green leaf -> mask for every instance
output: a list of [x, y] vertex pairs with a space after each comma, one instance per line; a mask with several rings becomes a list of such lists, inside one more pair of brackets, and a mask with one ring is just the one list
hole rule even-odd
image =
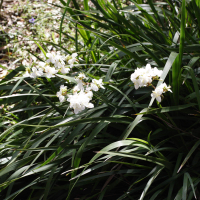
[[149, 188], [153, 182], [160, 173], [164, 168], [163, 167], [161, 168], [162, 167], [157, 167], [157, 168], [150, 179], [149, 180], [146, 185], [141, 195], [139, 200], [143, 200], [144, 199], [147, 192]]
[[195, 199], [197, 199], [195, 192], [195, 190], [193, 182], [191, 177], [189, 173], [187, 171], [184, 175], [184, 179], [185, 178], [185, 174], [186, 175], [189, 181], [192, 188], [192, 189]]
[[193, 103], [189, 103], [191, 104], [181, 105], [176, 106], [164, 107], [155, 109], [151, 109], [146, 112], [142, 113], [137, 114], [139, 115], [149, 114], [162, 113], [176, 111], [184, 109], [195, 106], [196, 105], [198, 104]]
[[199, 145], [200, 144], [200, 140], [198, 140], [191, 149], [188, 153], [181, 165], [178, 170], [177, 173], [179, 173], [182, 168], [191, 156]]
[[190, 67], [185, 66], [184, 69], [188, 70], [192, 78], [193, 84], [195, 91], [198, 104], [199, 109], [200, 111], [200, 97], [198, 84], [195, 76], [194, 73], [193, 69]]
[[40, 44], [35, 41], [34, 40], [35, 43], [40, 49], [43, 53], [46, 58], [46, 52], [45, 51]]
[[61, 109], [56, 106], [47, 98], [41, 93], [38, 91], [40, 90], [38, 90], [27, 82], [27, 81], [24, 80], [24, 82], [28, 85], [34, 90], [47, 102], [58, 112], [62, 115], [64, 115], [64, 113]]
[[97, 153], [102, 154], [106, 154], [114, 156], [128, 157], [131, 158], [142, 160], [154, 163], [159, 165], [170, 169], [172, 167], [170, 163], [165, 160], [158, 158], [150, 156], [146, 156], [141, 154], [131, 153], [123, 153], [119, 152], [121, 153], [111, 152], [101, 151]]
[[180, 55], [176, 58], [175, 62], [172, 67], [172, 79], [173, 97], [173, 101], [175, 105], [178, 105], [179, 103], [179, 99], [180, 81], [181, 66], [182, 62], [183, 52], [185, 37], [185, 18], [186, 11], [185, 4], [185, 0], [182, 0], [181, 17], [180, 37], [179, 54]]
[[187, 194], [188, 182], [188, 178], [186, 174], [184, 174], [183, 186], [182, 193], [182, 200], [187, 200]]
[[115, 69], [120, 62], [122, 60], [117, 60], [111, 64], [108, 71], [104, 80], [104, 82], [109, 82], [113, 73], [114, 73]]

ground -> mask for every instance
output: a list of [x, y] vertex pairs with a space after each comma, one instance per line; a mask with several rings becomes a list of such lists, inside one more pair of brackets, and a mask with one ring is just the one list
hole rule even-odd
[[[58, 0], [39, 1], [35, 0], [3, 0], [0, 17], [0, 79], [4, 78], [9, 71], [14, 69], [22, 64], [22, 65], [27, 67], [32, 65], [37, 59], [37, 54], [42, 60], [42, 56], [40, 50], [34, 41], [38, 41], [44, 45], [46, 45], [47, 50], [52, 52], [57, 51], [55, 46], [59, 41], [59, 32], [60, 20], [62, 16], [61, 8], [55, 6], [60, 6], [60, 1]], [[66, 22], [63, 29], [69, 36], [74, 34], [73, 27], [71, 27], [70, 23]], [[66, 41], [66, 48], [73, 50], [73, 45], [70, 41]]]

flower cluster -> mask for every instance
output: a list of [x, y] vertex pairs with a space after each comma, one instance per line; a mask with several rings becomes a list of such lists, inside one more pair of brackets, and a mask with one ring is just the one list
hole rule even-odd
[[67, 101], [70, 102], [70, 108], [73, 108], [74, 109], [74, 113], [77, 114], [81, 111], [85, 109], [86, 107], [89, 108], [93, 108], [94, 106], [91, 102], [90, 104], [90, 100], [92, 100], [93, 95], [92, 91], [84, 92], [82, 89], [79, 93], [75, 93], [72, 95], [68, 95], [68, 97]]
[[147, 64], [145, 68], [137, 68], [133, 74], [131, 76], [131, 80], [134, 84], [136, 90], [137, 89], [141, 87], [149, 86], [152, 82], [153, 80], [157, 80], [161, 75], [162, 74], [162, 70], [159, 70], [155, 67], [153, 68], [152, 69], [150, 64]]
[[93, 96], [93, 92], [91, 91], [97, 91], [101, 88], [103, 88], [104, 89], [102, 81], [102, 79], [98, 80], [94, 79], [93, 78], [92, 83], [87, 83], [83, 81], [89, 79], [82, 73], [80, 73], [75, 79], [77, 83], [77, 84], [72, 90], [72, 94], [67, 94], [67, 87], [66, 87], [63, 85], [60, 86], [60, 91], [56, 93], [59, 98], [60, 102], [62, 102], [66, 100], [66, 97], [68, 97], [67, 100], [70, 104], [70, 108], [72, 108], [74, 109], [74, 113], [77, 114], [82, 111], [86, 108], [92, 108], [95, 106], [89, 101], [91, 101]]
[[[137, 68], [133, 74], [131, 74], [131, 80], [134, 84], [136, 90], [137, 89], [141, 87], [151, 86], [154, 87], [152, 84], [152, 81], [155, 80], [159, 80], [160, 77], [163, 71], [161, 70], [159, 70], [155, 67], [153, 68], [152, 69], [150, 64], [147, 64], [145, 68]], [[170, 86], [167, 86], [166, 83], [162, 83], [161, 85], [156, 88], [155, 89], [150, 96], [156, 98], [157, 101], [160, 102], [161, 102], [161, 95], [166, 92], [168, 91], [173, 92], [170, 90]]]
[[[59, 55], [61, 54], [47, 53], [46, 55], [46, 59], [47, 58], [45, 62], [40, 62], [36, 64], [38, 65], [31, 68], [33, 69], [27, 68], [26, 67], [26, 72], [24, 75], [24, 77], [28, 77], [35, 78], [43, 76], [50, 78], [55, 77], [55, 74], [58, 72], [65, 74], [69, 73], [70, 69], [70, 67], [71, 69], [76, 61], [77, 61], [76, 56], [77, 58], [77, 53], [73, 53], [72, 55], [67, 55], [66, 57]], [[68, 62], [69, 66], [65, 66], [65, 61]]]
[[[61, 84], [60, 89], [57, 93], [57, 97], [58, 97], [60, 102], [63, 102], [67, 100], [70, 104], [70, 106], [69, 107], [74, 109], [74, 113], [77, 114], [82, 111], [86, 108], [92, 108], [95, 106], [89, 101], [91, 101], [93, 96], [93, 92], [91, 91], [97, 91], [101, 88], [103, 88], [104, 90], [102, 79], [96, 80], [98, 79], [93, 79], [91, 83], [85, 82], [88, 78], [82, 73], [80, 73], [76, 78], [75, 76], [76, 85], [71, 91], [68, 95], [68, 91], [67, 86], [62, 85]], [[69, 73], [69, 72], [74, 65], [75, 62], [77, 62], [77, 58], [75, 58], [79, 55], [76, 53], [71, 54], [73, 55], [68, 55], [65, 57], [58, 54], [51, 53], [47, 53], [46, 56], [46, 61], [44, 62], [39, 62], [38, 65], [31, 68], [27, 67], [26, 70], [26, 74], [25, 72], [24, 77], [28, 77], [35, 78], [44, 76], [45, 77], [50, 78], [55, 77], [56, 73], [60, 72], [64, 74]], [[68, 66], [65, 66], [65, 62], [68, 63]]]

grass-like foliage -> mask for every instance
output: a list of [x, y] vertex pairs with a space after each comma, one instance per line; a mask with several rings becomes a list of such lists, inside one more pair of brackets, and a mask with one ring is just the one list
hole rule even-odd
[[[2, 106], [0, 124], [0, 198], [6, 200], [16, 199], [37, 200], [91, 199], [105, 200], [109, 199], [170, 200], [191, 200], [200, 197], [200, 155], [199, 150], [200, 140], [199, 127], [200, 95], [199, 91], [200, 19], [200, 5], [198, 0], [177, 0], [155, 1], [131, 0], [132, 4], [126, 6], [119, 0], [85, 0], [81, 2], [74, 0], [59, 0], [62, 4], [62, 16], [59, 30], [55, 30], [59, 35], [59, 44], [54, 46], [65, 55], [74, 53], [78, 53], [77, 60], [70, 74], [62, 75], [59, 71], [53, 78], [40, 77], [34, 78], [22, 76], [28, 66], [22, 66], [10, 72], [0, 83], [0, 101]], [[88, 83], [93, 79], [103, 79], [103, 88], [93, 92], [93, 97], [91, 101], [93, 108], [87, 108], [76, 114], [67, 101], [61, 103], [56, 95], [62, 85], [66, 85], [70, 89], [75, 86], [75, 78], [81, 71], [89, 78]], [[143, 87], [136, 90], [130, 79], [132, 73], [138, 68], [144, 67], [148, 64], [164, 71], [158, 81], [152, 81], [155, 87], [160, 85], [164, 82], [171, 87], [172, 93], [168, 92], [162, 96], [162, 101], [158, 102], [151, 94], [153, 87]], [[72, 24], [75, 31], [74, 37], [69, 36], [63, 29], [68, 22]], [[43, 40], [35, 42], [41, 50], [41, 55], [49, 53]], [[64, 43], [69, 40], [74, 43], [75, 51], [65, 50]], [[45, 56], [41, 57], [35, 54], [40, 61], [44, 61]], [[14, 107], [8, 110], [8, 106], [14, 104]], [[55, 3], [51, 6], [60, 6]]]

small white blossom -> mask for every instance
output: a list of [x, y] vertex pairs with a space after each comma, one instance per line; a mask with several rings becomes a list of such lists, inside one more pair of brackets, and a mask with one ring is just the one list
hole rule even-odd
[[[158, 80], [158, 78], [162, 75], [163, 71], [161, 70], [159, 70], [155, 67], [153, 68], [152, 69], [150, 64], [147, 64], [145, 68], [137, 68], [133, 74], [131, 74], [131, 78], [130, 78], [133, 83], [134, 83], [135, 89], [146, 86], [151, 85], [152, 81], [154, 80]], [[161, 97], [162, 93], [164, 93], [168, 91], [173, 92], [170, 90], [170, 86], [167, 86], [166, 83], [163, 83], [159, 86], [152, 92], [151, 97], [155, 97], [158, 102], [161, 102]]]
[[83, 90], [84, 92], [84, 87], [82, 87], [86, 84], [81, 80], [79, 79], [75, 79], [77, 83], [77, 87], [76, 85], [78, 91]]
[[161, 102], [161, 96], [163, 92], [162, 88], [158, 88], [160, 87], [157, 88], [152, 92], [151, 97], [157, 98], [155, 99], [159, 102]]
[[93, 89], [87, 85], [87, 88], [86, 86], [85, 91], [86, 93], [91, 91]]
[[91, 85], [90, 85], [92, 90], [94, 91], [98, 91], [99, 89], [100, 88], [105, 89], [103, 86], [102, 79], [96, 80], [98, 79], [93, 79]]
[[29, 66], [30, 64], [25, 60], [23, 60], [22, 63], [24, 66]]
[[64, 66], [65, 64], [62, 57], [63, 56], [57, 55], [56, 58], [54, 65], [56, 68], [60, 68]]
[[31, 78], [35, 78], [43, 75], [43, 70], [41, 68], [37, 69], [38, 68], [34, 67], [32, 69], [32, 73], [31, 71], [30, 76]]
[[72, 69], [72, 66], [73, 68], [74, 63], [76, 60], [77, 59], [73, 58], [69, 60], [68, 63]]
[[99, 89], [97, 85], [93, 83], [90, 84], [92, 85], [90, 85], [92, 90], [94, 91], [98, 91]]
[[39, 62], [38, 64], [39, 68], [45, 69], [45, 66], [48, 65], [47, 63], [43, 62]]
[[59, 101], [62, 102], [66, 101], [65, 100], [65, 97], [67, 93], [67, 87], [63, 85], [60, 86], [60, 90], [61, 91], [57, 92], [57, 97], [59, 97]]
[[147, 74], [144, 74], [144, 75], [140, 77], [140, 85], [142, 86], [146, 86], [152, 82], [152, 77]]
[[151, 65], [149, 64], [147, 64], [145, 68], [144, 73], [149, 74], [151, 74], [152, 70]]
[[59, 71], [54, 68], [55, 67], [46, 66], [45, 69], [46, 74], [45, 72], [45, 74], [47, 78], [55, 77], [55, 75], [53, 74], [55, 74]]
[[60, 102], [64, 102], [65, 101], [65, 97], [60, 93], [62, 92], [57, 92], [57, 97], [58, 97]]
[[91, 93], [86, 93], [83, 91], [78, 92], [80, 93], [76, 93], [72, 95], [68, 95], [68, 97], [67, 101], [70, 102], [70, 108], [73, 108], [74, 109], [74, 113], [77, 114], [83, 110], [87, 107], [88, 108], [93, 108], [94, 106], [93, 104], [88, 101], [90, 101], [92, 97], [91, 98]]
[[168, 87], [166, 84], [167, 83], [163, 83], [159, 86], [152, 92], [151, 97], [157, 98], [155, 99], [159, 102], [161, 102], [161, 97], [162, 93], [164, 93], [168, 91], [172, 92], [169, 85]]
[[157, 76], [160, 77], [162, 75], [163, 71], [162, 70], [158, 70], [155, 66], [152, 70], [152, 75], [153, 77]]
[[93, 95], [93, 92], [92, 91], [88, 91], [84, 94], [89, 98], [92, 99]]
[[170, 91], [172, 94], [171, 88], [170, 90], [171, 86], [167, 86], [166, 83], [163, 83], [158, 87], [163, 90], [163, 94], [164, 93], [168, 91]]
[[70, 57], [70, 55], [67, 55], [65, 59], [69, 62], [68, 63], [70, 66], [72, 68], [77, 59], [75, 58], [79, 55], [77, 53], [73, 53]]
[[53, 53], [47, 53], [46, 56], [48, 59], [45, 61], [48, 63], [53, 63], [54, 64], [56, 62], [57, 58], [55, 54]]
[[84, 73], [80, 73], [77, 78], [78, 79], [82, 80], [83, 79], [87, 79], [87, 78]]
[[70, 68], [63, 66], [59, 69], [61, 69], [61, 73], [65, 74], [69, 73], [70, 69]]
[[131, 80], [134, 84], [135, 89], [138, 89], [139, 88], [141, 84], [141, 80], [139, 79], [139, 75], [136, 70], [135, 73], [131, 74]]
[[73, 94], [74, 94], [81, 90], [77, 84], [73, 89]]
[[71, 55], [73, 59], [74, 58], [75, 58], [79, 55], [76, 53], [74, 53]]
[[77, 83], [76, 89], [74, 90], [78, 91], [83, 90], [84, 92], [84, 87], [85, 83], [81, 80], [86, 79], [87, 79], [87, 78], [84, 73], [80, 73], [75, 79], [75, 80]]

